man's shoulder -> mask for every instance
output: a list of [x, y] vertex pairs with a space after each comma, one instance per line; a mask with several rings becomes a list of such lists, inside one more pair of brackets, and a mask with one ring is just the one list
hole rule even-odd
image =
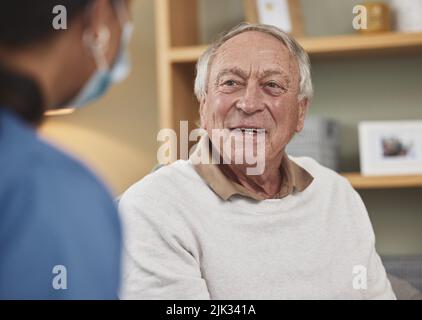
[[201, 183], [201, 180], [199, 176], [196, 172], [192, 164], [189, 160], [179, 160], [171, 164], [156, 167], [155, 170], [134, 184], [122, 195], [121, 201], [137, 198], [137, 199], [146, 198], [151, 200], [171, 196], [175, 196], [182, 192], [189, 191], [194, 183]]
[[310, 173], [314, 178], [313, 187], [315, 199], [321, 199], [321, 197], [325, 197], [327, 202], [347, 209], [345, 210], [336, 210], [334, 214], [338, 217], [342, 217], [347, 216], [352, 218], [355, 224], [356, 228], [362, 230], [362, 234], [371, 234], [370, 223], [365, 206], [356, 190], [354, 189], [349, 180], [335, 171], [320, 164], [314, 159], [307, 157], [289, 157], [295, 162]]
[[351, 187], [350, 182], [344, 177], [335, 171], [329, 168], [322, 165], [314, 159], [310, 157], [294, 157], [289, 155], [289, 159], [293, 161], [313, 176], [315, 184], [336, 185], [337, 187], [341, 186], [345, 188], [350, 189]]
[[180, 160], [171, 164], [159, 167], [126, 190], [119, 200], [118, 210], [124, 224], [128, 229], [132, 223], [137, 224], [140, 220], [147, 224], [152, 223], [157, 226], [169, 225], [169, 220], [171, 218], [171, 224], [176, 224], [184, 215], [183, 205], [190, 205], [192, 198], [198, 195], [198, 186], [200, 189], [201, 184], [206, 186], [197, 173], [190, 161]]

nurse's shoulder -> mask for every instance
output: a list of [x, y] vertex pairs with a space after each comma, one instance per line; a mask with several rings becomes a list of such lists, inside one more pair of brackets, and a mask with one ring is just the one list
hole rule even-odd
[[41, 193], [45, 192], [49, 194], [49, 198], [51, 202], [58, 200], [54, 195], [59, 197], [61, 192], [65, 202], [70, 202], [71, 199], [79, 198], [86, 201], [85, 205], [96, 200], [101, 199], [114, 206], [111, 196], [102, 183], [83, 165], [76, 159], [62, 151], [52, 146], [34, 133], [33, 128], [28, 127], [25, 123], [11, 113], [3, 111], [0, 117], [0, 168], [2, 168], [2, 181], [20, 185], [31, 182], [39, 187], [34, 192]]
[[[67, 298], [79, 298], [108, 299], [117, 297], [118, 282], [121, 236], [120, 226], [116, 210], [110, 194], [94, 175], [76, 160], [46, 143], [35, 134], [33, 130], [14, 115], [0, 110], [0, 243], [10, 243], [0, 252], [3, 268], [0, 277], [7, 279], [7, 297], [44, 299]], [[66, 267], [70, 275], [68, 281], [66, 290], [55, 290], [52, 286], [53, 268], [58, 265]], [[28, 292], [27, 287], [38, 288], [33, 292]], [[28, 268], [19, 272], [20, 265]], [[0, 298], [4, 288], [0, 284]]]

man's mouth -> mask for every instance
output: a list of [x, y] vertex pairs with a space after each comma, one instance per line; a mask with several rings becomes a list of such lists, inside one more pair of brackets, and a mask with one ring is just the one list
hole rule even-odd
[[239, 130], [244, 134], [254, 135], [255, 134], [264, 134], [266, 133], [266, 129], [262, 128], [244, 127], [233, 127], [235, 128], [230, 128], [230, 131]]

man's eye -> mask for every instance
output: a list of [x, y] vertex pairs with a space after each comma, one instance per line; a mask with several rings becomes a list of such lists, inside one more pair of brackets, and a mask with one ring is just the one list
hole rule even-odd
[[281, 87], [275, 82], [269, 82], [268, 81], [267, 86], [273, 89], [281, 89]]
[[238, 84], [237, 83], [237, 82], [233, 80], [228, 80], [222, 83], [224, 84], [222, 85], [232, 87]]
[[279, 95], [283, 94], [287, 92], [286, 88], [278, 84], [277, 82], [273, 81], [268, 81], [264, 86], [268, 91], [269, 93], [275, 95]]

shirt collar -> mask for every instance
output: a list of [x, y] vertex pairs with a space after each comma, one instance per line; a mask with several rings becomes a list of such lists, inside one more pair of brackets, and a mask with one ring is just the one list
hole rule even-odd
[[[200, 158], [199, 154], [205, 150], [208, 150], [209, 155], [207, 163], [194, 163], [194, 167], [197, 172], [213, 191], [224, 200], [226, 201], [231, 197], [235, 195], [239, 195], [259, 201], [266, 199], [262, 196], [250, 191], [238, 183], [229, 179], [220, 169], [219, 165], [212, 161], [211, 143], [207, 134], [204, 134], [201, 138], [190, 158]], [[278, 199], [283, 198], [295, 192], [302, 192], [310, 185], [314, 178], [309, 172], [290, 159], [288, 155], [284, 153], [280, 168], [282, 176], [282, 184], [279, 193], [273, 198]]]

